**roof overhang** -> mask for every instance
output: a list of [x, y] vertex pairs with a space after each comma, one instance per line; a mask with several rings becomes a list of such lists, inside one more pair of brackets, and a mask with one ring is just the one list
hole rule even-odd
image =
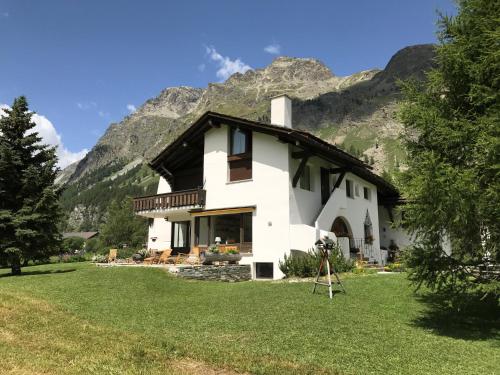
[[181, 166], [187, 159], [190, 152], [202, 152], [203, 148], [199, 146], [203, 141], [203, 136], [206, 131], [225, 125], [258, 132], [276, 137], [279, 141], [291, 144], [325, 160], [332, 162], [340, 167], [344, 167], [354, 174], [377, 186], [380, 195], [384, 198], [398, 198], [399, 194], [396, 188], [386, 180], [372, 172], [371, 167], [362, 161], [337, 147], [305, 131], [274, 125], [267, 124], [222, 114], [209, 111], [205, 113], [189, 127], [176, 139], [171, 143], [157, 156], [149, 163], [150, 167], [156, 171], [168, 181], [172, 180], [172, 171]]

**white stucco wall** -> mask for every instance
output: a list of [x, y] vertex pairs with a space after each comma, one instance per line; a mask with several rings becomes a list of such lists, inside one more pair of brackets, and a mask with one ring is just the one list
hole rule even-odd
[[[392, 240], [401, 250], [412, 243], [411, 237], [404, 229], [399, 226], [394, 226], [390, 219], [388, 211], [384, 206], [379, 206], [379, 213], [380, 227], [379, 236], [381, 240], [381, 246], [388, 249]], [[398, 208], [393, 208], [392, 211], [393, 215], [393, 219], [397, 222], [399, 221], [401, 216]]]
[[[148, 235], [148, 249], [161, 250], [167, 249], [171, 247], [171, 223], [167, 221], [163, 218], [153, 218], [153, 224], [149, 226]], [[171, 192], [171, 188], [167, 181], [161, 176], [158, 185], [157, 194], [167, 193]]]
[[252, 255], [244, 257], [240, 263], [253, 264], [257, 262], [274, 262], [274, 278], [283, 277], [278, 267], [278, 262], [289, 249], [289, 233], [290, 229], [288, 187], [289, 180], [288, 167], [288, 146], [280, 142], [275, 138], [259, 133], [252, 133], [252, 180], [233, 182], [228, 181], [227, 155], [228, 149], [228, 127], [223, 124], [220, 128], [209, 130], [205, 135], [204, 166], [204, 177], [206, 193], [206, 209], [213, 209], [246, 206], [256, 206], [252, 224]]
[[[316, 157], [311, 157], [307, 164], [310, 168], [311, 174], [311, 183], [312, 191], [300, 189], [300, 183], [293, 189], [291, 181], [289, 187], [290, 193], [290, 220], [292, 225], [301, 235], [296, 234], [291, 236], [291, 249], [307, 251], [320, 236], [320, 231], [330, 231], [336, 217], [341, 216], [348, 222], [354, 238], [364, 238], [364, 223], [367, 209], [370, 216], [374, 238], [373, 247], [374, 251], [378, 252], [380, 245], [378, 214], [377, 191], [375, 186], [350, 173], [346, 174], [341, 184], [330, 197], [324, 208], [321, 204], [321, 179], [320, 168], [334, 168], [338, 166]], [[353, 193], [355, 193], [355, 186], [358, 186], [359, 195], [352, 198], [346, 197], [346, 178], [353, 182]], [[291, 180], [301, 161], [292, 159], [290, 154], [290, 163], [291, 167], [290, 176]], [[370, 201], [363, 198], [363, 187], [368, 187], [371, 192]], [[336, 175], [330, 175], [330, 186], [332, 189], [336, 179]], [[302, 227], [309, 226], [309, 228]]]

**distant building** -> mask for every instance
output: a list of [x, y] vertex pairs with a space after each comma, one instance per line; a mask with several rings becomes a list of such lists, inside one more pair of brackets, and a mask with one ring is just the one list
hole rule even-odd
[[77, 237], [82, 238], [86, 240], [97, 237], [99, 233], [100, 232], [66, 232], [64, 233], [63, 234], [63, 238]]

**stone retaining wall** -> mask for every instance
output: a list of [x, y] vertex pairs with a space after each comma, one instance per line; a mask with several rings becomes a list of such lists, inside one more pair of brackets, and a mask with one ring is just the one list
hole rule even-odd
[[190, 279], [217, 281], [234, 282], [251, 280], [251, 269], [250, 265], [203, 265], [201, 266], [197, 266], [177, 267], [176, 274], [178, 276]]

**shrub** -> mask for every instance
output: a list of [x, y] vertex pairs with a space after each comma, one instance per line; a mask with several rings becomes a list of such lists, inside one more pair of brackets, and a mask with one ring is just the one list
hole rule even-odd
[[385, 271], [390, 272], [404, 272], [405, 270], [404, 265], [401, 263], [397, 263], [397, 262], [395, 263], [391, 263], [385, 266], [384, 269]]
[[85, 257], [82, 255], [78, 255], [64, 254], [60, 259], [61, 262], [65, 263], [82, 262], [86, 261]]
[[107, 257], [101, 254], [95, 254], [91, 259], [92, 262], [99, 263], [103, 263], [107, 261]]
[[[284, 260], [279, 262], [279, 267], [286, 277], [294, 276], [299, 277], [311, 277], [316, 276], [320, 264], [321, 258], [320, 254], [312, 248], [307, 253], [299, 254], [295, 253], [288, 256], [284, 254]], [[353, 270], [354, 266], [352, 261], [344, 258], [338, 247], [330, 252], [330, 262], [336, 271], [337, 272], [349, 272]], [[324, 270], [322, 274], [326, 274]]]
[[77, 237], [68, 237], [63, 240], [62, 245], [63, 251], [69, 253], [74, 253], [75, 251], [79, 251], [83, 249], [85, 241], [83, 238]]

